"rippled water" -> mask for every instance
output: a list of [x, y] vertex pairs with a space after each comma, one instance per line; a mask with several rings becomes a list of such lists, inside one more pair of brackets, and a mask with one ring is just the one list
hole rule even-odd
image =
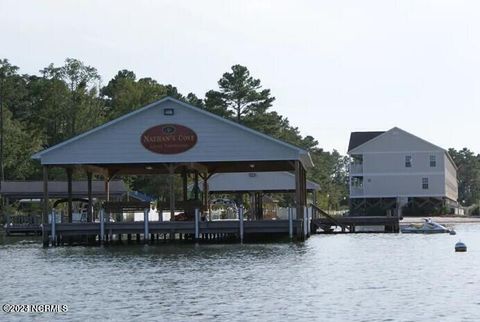
[[[317, 320], [326, 321], [480, 321], [480, 225], [456, 225], [457, 236], [441, 235], [373, 234], [331, 235], [315, 235], [305, 243], [231, 244], [213, 245], [169, 244], [98, 247], [63, 247], [43, 249], [38, 241], [21, 237], [13, 238], [0, 237], [0, 304], [67, 304], [70, 311], [59, 314], [7, 314], [0, 312], [0, 321], [21, 320], [144, 320], [165, 321], [216, 320], [239, 321]], [[454, 245], [460, 238], [468, 245], [468, 253], [454, 253]]]

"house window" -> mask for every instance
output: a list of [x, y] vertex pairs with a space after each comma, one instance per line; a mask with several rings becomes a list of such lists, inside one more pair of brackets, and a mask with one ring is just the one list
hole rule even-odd
[[352, 177], [351, 180], [351, 186], [357, 188], [362, 188], [363, 186], [363, 177], [359, 177], [355, 176], [357, 177]]
[[412, 167], [412, 156], [405, 156], [405, 167], [409, 168]]
[[429, 187], [429, 183], [428, 178], [422, 178], [422, 189], [427, 190]]
[[436, 156], [434, 155], [430, 155], [430, 167], [436, 167]]

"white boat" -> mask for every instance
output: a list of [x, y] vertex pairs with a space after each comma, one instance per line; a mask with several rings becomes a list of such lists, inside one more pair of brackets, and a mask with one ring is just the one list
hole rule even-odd
[[400, 229], [402, 233], [421, 233], [425, 234], [434, 233], [449, 233], [450, 231], [451, 230], [442, 225], [433, 221], [429, 218], [426, 218], [424, 223], [413, 224], [401, 226]]

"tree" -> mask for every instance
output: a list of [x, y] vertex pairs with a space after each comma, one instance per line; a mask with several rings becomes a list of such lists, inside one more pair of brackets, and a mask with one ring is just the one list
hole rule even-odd
[[223, 94], [219, 92], [214, 90], [210, 90], [205, 94], [204, 105], [205, 110], [228, 119], [233, 119], [233, 111], [229, 110], [227, 104], [223, 98]]
[[27, 131], [23, 125], [18, 121], [13, 119], [12, 114], [7, 107], [4, 111], [4, 122], [5, 146], [4, 157], [5, 179], [10, 180], [23, 180], [35, 176], [39, 171], [39, 166], [30, 158], [34, 153], [41, 149], [42, 143], [41, 136], [37, 133], [33, 131]]
[[473, 152], [466, 148], [458, 151], [452, 148], [448, 150], [448, 152], [454, 161], [457, 167], [458, 191], [459, 194], [458, 199], [462, 204], [467, 206], [480, 201], [480, 155], [475, 155]]
[[136, 81], [136, 76], [132, 71], [124, 70], [120, 70], [117, 74], [107, 85], [101, 89], [101, 95], [106, 99], [106, 108], [107, 118], [111, 120], [162, 98], [170, 94], [179, 96], [176, 92], [176, 88], [171, 86], [169, 87], [160, 84], [151, 78], [143, 78]]
[[67, 58], [64, 65], [60, 67], [56, 67], [52, 64], [40, 71], [43, 75], [43, 79], [48, 81], [47, 91], [46, 95], [51, 95], [54, 105], [57, 106], [56, 112], [59, 112], [63, 121], [61, 126], [64, 131], [63, 139], [69, 138], [92, 128], [102, 123], [104, 119], [103, 103], [98, 96], [98, 84], [100, 77], [95, 68], [87, 65], [77, 59]]
[[241, 123], [243, 116], [250, 114], [266, 112], [271, 105], [275, 98], [270, 95], [270, 89], [262, 89], [261, 83], [259, 79], [255, 79], [249, 75], [250, 73], [246, 66], [235, 65], [231, 67], [232, 71], [231, 73], [224, 73], [222, 77], [218, 82], [220, 88], [220, 92], [215, 92], [208, 94], [215, 99], [221, 99], [223, 102], [223, 106], [233, 111], [235, 118], [238, 123]]

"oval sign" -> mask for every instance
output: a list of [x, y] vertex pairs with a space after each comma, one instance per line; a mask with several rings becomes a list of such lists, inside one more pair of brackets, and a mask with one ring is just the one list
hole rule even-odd
[[153, 152], [161, 154], [176, 154], [184, 152], [192, 148], [197, 142], [197, 135], [192, 129], [178, 124], [161, 124], [148, 129], [141, 135], [141, 144], [147, 149]]

